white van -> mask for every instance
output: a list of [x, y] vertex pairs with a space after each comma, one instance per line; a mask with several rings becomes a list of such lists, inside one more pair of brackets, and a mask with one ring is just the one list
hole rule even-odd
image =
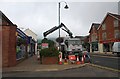
[[120, 56], [120, 42], [114, 42], [113, 46], [112, 50], [113, 48], [113, 54], [116, 53], [117, 53], [118, 56]]

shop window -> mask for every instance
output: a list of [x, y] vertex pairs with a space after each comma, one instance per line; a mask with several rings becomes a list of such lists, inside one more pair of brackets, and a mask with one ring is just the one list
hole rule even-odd
[[17, 42], [16, 46], [17, 44], [16, 49], [16, 60], [19, 60], [25, 57], [25, 53], [26, 49], [25, 46], [26, 40], [22, 38], [19, 36], [17, 36]]
[[103, 44], [103, 52], [110, 52], [110, 47], [108, 43], [104, 43], [106, 44]]

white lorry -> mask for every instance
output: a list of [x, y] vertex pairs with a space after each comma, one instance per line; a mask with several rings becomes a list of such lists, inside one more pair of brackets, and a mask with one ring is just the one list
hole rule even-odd
[[120, 56], [120, 42], [114, 42], [112, 49], [114, 55], [114, 53], [117, 53], [118, 56]]
[[67, 60], [68, 58], [71, 63], [76, 63], [74, 62], [78, 59], [76, 58], [79, 57], [79, 61], [82, 56], [82, 46], [81, 42], [79, 38], [71, 38], [67, 37], [69, 38], [64, 38], [64, 42], [62, 43], [61, 44], [61, 50], [63, 54], [63, 60], [66, 56]]
[[83, 51], [82, 50], [82, 46], [81, 42], [79, 38], [67, 38], [66, 40], [65, 38], [66, 47], [67, 45], [66, 51], [69, 52], [74, 52], [72, 53], [77, 52]]

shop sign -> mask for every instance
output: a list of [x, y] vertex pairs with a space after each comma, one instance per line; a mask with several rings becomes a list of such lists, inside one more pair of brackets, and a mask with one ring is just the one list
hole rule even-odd
[[43, 43], [41, 44], [42, 48], [42, 49], [47, 48], [48, 48], [48, 43]]

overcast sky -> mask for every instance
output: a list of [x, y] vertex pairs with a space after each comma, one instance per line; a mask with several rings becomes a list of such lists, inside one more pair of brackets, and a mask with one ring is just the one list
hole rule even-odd
[[[44, 32], [55, 26], [58, 26], [58, 2], [52, 1], [54, 2], [4, 2], [0, 3], [0, 10], [15, 24], [19, 27], [21, 27], [25, 29], [29, 28], [30, 29], [38, 35], [38, 38], [43, 38], [43, 32]], [[118, 12], [118, 2], [67, 2], [69, 9], [64, 9], [65, 4], [63, 1], [61, 4], [61, 22], [62, 22], [70, 29], [74, 36], [84, 36], [89, 34], [89, 31], [92, 23], [101, 23], [108, 11], [109, 12], [117, 14]], [[56, 31], [48, 35], [47, 37], [58, 37], [58, 30], [56, 30]], [[65, 36], [68, 35], [67, 33], [62, 30], [61, 31], [61, 36]]]

